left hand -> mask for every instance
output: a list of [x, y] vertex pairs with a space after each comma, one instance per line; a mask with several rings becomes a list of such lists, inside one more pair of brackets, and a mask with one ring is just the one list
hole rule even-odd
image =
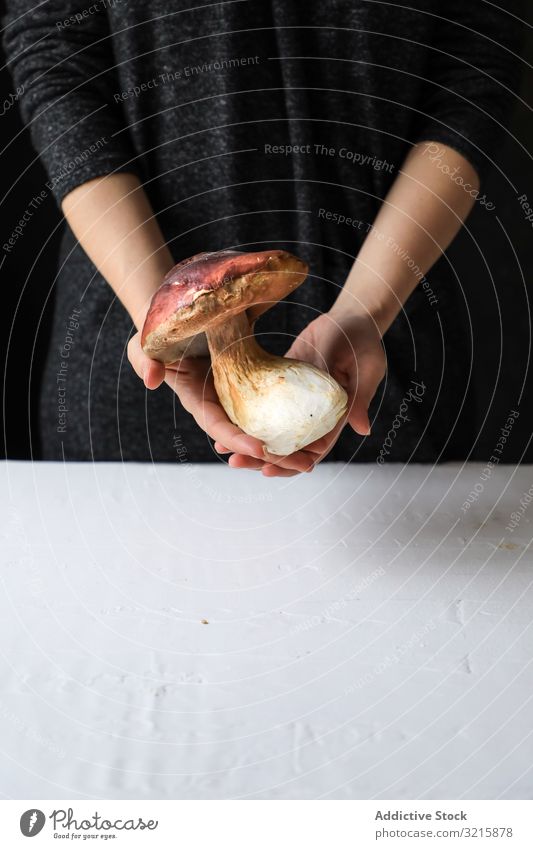
[[275, 465], [279, 476], [280, 474], [313, 470], [315, 458], [313, 453], [302, 450], [294, 453], [288, 458], [267, 454], [261, 441], [246, 434], [230, 421], [220, 402], [215, 389], [209, 357], [184, 358], [178, 362], [166, 366], [148, 357], [143, 351], [140, 340], [140, 333], [136, 333], [131, 339], [128, 345], [128, 358], [134, 370], [143, 381], [147, 389], [156, 389], [165, 381], [178, 396], [183, 407], [195, 420], [198, 425], [219, 445], [226, 445], [225, 452], [233, 452], [228, 465], [234, 465], [233, 457], [247, 457], [246, 468], [262, 469], [265, 464]]
[[[334, 307], [331, 311], [313, 320], [294, 341], [286, 356], [310, 363], [330, 373], [348, 393], [348, 412], [331, 432], [303, 449], [312, 460], [312, 467], [319, 463], [333, 447], [347, 422], [357, 434], [364, 436], [370, 433], [368, 407], [386, 371], [386, 360], [379, 333], [374, 321], [369, 314], [342, 311]], [[257, 459], [246, 455], [233, 453], [230, 464], [235, 468], [260, 469], [264, 475], [270, 477], [295, 475], [299, 473], [298, 468], [291, 468], [291, 455], [283, 459], [285, 468], [281, 469], [278, 465], [266, 462], [259, 466]], [[215, 449], [221, 453], [230, 453], [221, 443], [215, 442]]]

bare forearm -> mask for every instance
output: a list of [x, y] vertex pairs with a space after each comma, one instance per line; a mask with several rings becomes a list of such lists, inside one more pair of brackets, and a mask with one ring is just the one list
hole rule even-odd
[[90, 181], [78, 187], [65, 197], [62, 206], [65, 217], [79, 242], [91, 260], [115, 292], [132, 318], [137, 328], [141, 327], [152, 295], [173, 263], [173, 259], [163, 237], [148, 199], [137, 178], [129, 174], [115, 174]]
[[374, 318], [381, 334], [385, 332], [421, 279], [446, 249], [461, 227], [473, 205], [479, 182], [476, 172], [467, 160], [453, 149], [439, 145], [442, 155], [437, 162], [428, 151], [429, 142], [419, 144], [411, 151], [391, 188], [361, 249], [332, 311], [341, 314], [347, 311], [367, 312]]

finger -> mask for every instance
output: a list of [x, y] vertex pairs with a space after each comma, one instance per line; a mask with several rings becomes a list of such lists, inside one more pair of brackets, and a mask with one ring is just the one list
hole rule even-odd
[[135, 372], [142, 381], [144, 377], [145, 357], [146, 357], [139, 343], [138, 334], [135, 334], [129, 341], [127, 347], [127, 353], [128, 359]]
[[233, 468], [241, 469], [258, 470], [263, 469], [264, 463], [260, 460], [240, 454], [232, 454], [228, 461], [228, 465]]
[[[310, 466], [316, 461], [316, 452], [309, 452], [306, 447], [305, 451], [295, 452], [294, 454], [283, 457], [271, 454], [265, 451], [264, 460], [270, 464], [274, 465], [278, 465], [282, 468], [289, 468], [298, 471], [307, 471]], [[216, 453], [223, 454], [231, 453], [232, 450], [218, 442], [215, 442], [214, 446]], [[235, 454], [232, 456], [245, 456]]]
[[261, 470], [263, 475], [270, 478], [275, 477], [285, 478], [294, 476], [300, 473], [294, 470], [285, 469], [281, 468], [277, 465], [265, 464]]
[[[339, 340], [348, 341], [347, 337], [338, 326], [336, 321], [330, 315], [326, 314], [311, 322], [293, 342], [285, 356], [294, 359], [298, 359], [312, 364], [326, 372], [330, 371], [329, 366], [335, 363], [334, 351], [339, 347]], [[317, 333], [317, 326], [321, 321], [321, 330]]]
[[285, 354], [287, 358], [302, 360], [318, 366], [319, 367], [325, 368], [325, 362], [321, 348], [319, 349], [315, 335], [312, 331], [313, 321], [294, 340]]
[[355, 392], [349, 405], [347, 419], [348, 422], [355, 432], [362, 436], [368, 436], [371, 432], [371, 427], [368, 412], [369, 405], [375, 392], [370, 390], [367, 383], [364, 387], [360, 384], [359, 388]]
[[[302, 451], [285, 457], [279, 457], [276, 455], [266, 454], [264, 460], [269, 465], [275, 465], [275, 466], [297, 472], [305, 472], [310, 471], [312, 467], [317, 461], [319, 455]], [[234, 457], [244, 455], [233, 454]], [[246, 459], [256, 460], [249, 457]]]
[[127, 353], [129, 361], [138, 376], [145, 384], [148, 389], [155, 389], [163, 382], [165, 374], [165, 367], [160, 363], [149, 358], [141, 348], [139, 335], [137, 332], [128, 343]]
[[178, 395], [183, 406], [193, 417], [199, 426], [215, 441], [227, 447], [232, 452], [248, 455], [260, 460], [264, 460], [263, 445], [259, 440], [245, 434], [236, 426], [231, 423], [222, 407], [218, 402], [206, 399], [205, 386], [201, 381], [192, 379], [190, 373], [171, 372], [167, 370], [165, 381]]
[[274, 465], [280, 468], [300, 472], [307, 472], [316, 460], [316, 456], [309, 452], [301, 450], [285, 456], [279, 456], [265, 452], [264, 457], [268, 465]]
[[144, 368], [143, 378], [146, 388], [153, 390], [158, 388], [163, 383], [165, 376], [165, 366], [161, 363], [146, 357], [146, 362]]
[[316, 352], [314, 346], [304, 338], [297, 337], [286, 352], [285, 357], [292, 359], [302, 360], [306, 362], [313, 362], [316, 355]]
[[220, 454], [226, 454], [231, 453], [231, 450], [217, 441], [215, 441], [214, 446], [215, 451]]
[[386, 361], [382, 358], [374, 356], [365, 360], [364, 365], [356, 375], [350, 387], [350, 395], [352, 399], [348, 414], [348, 421], [351, 426], [359, 435], [364, 436], [370, 435], [371, 428], [368, 411], [371, 402], [385, 374]]
[[362, 436], [368, 436], [371, 432], [371, 428], [368, 413], [368, 407], [366, 403], [356, 400], [348, 417], [348, 422], [355, 431], [357, 433]]

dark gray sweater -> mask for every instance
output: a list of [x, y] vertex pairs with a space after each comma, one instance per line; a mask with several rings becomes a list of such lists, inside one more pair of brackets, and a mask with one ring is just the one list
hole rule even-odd
[[[16, 85], [25, 88], [20, 107], [50, 178], [47, 187], [59, 200], [81, 182], [115, 171], [133, 171], [143, 182], [177, 261], [197, 251], [227, 248], [284, 247], [306, 258], [313, 272], [302, 288], [261, 320], [265, 346], [281, 353], [308, 321], [331, 304], [410, 145], [423, 139], [448, 144], [465, 154], [483, 178], [493, 159], [517, 82], [520, 2], [507, 2], [505, 11], [484, 0], [412, 0], [408, 3], [373, 0], [245, 0], [216, 3], [128, 0], [64, 1], [8, 0], [5, 45]], [[181, 442], [190, 461], [214, 459], [209, 443], [166, 386], [148, 396], [128, 365], [124, 354], [132, 323], [67, 229], [57, 281], [54, 325], [41, 403], [43, 451], [46, 458], [177, 460], [176, 442]], [[422, 284], [386, 337], [389, 373], [373, 406], [377, 417], [371, 438], [362, 441], [346, 430], [331, 459], [370, 458], [434, 460], [444, 452], [465, 392], [468, 343], [462, 327], [460, 284], [445, 258]], [[411, 402], [409, 420], [389, 436], [394, 419], [414, 381], [424, 385], [422, 401]]]

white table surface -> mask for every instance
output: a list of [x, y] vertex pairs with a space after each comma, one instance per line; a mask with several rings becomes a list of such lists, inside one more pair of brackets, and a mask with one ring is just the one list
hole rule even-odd
[[533, 798], [533, 560], [531, 551], [533, 502], [512, 534], [504, 526], [533, 481], [533, 467], [495, 469], [476, 503], [464, 514], [460, 507], [482, 474], [482, 466], [402, 467], [324, 465], [312, 474], [288, 480], [267, 480], [252, 472], [236, 472], [219, 465], [34, 464], [10, 462], [0, 466], [1, 511], [0, 676], [0, 793], [6, 798], [60, 799], [95, 798]]

